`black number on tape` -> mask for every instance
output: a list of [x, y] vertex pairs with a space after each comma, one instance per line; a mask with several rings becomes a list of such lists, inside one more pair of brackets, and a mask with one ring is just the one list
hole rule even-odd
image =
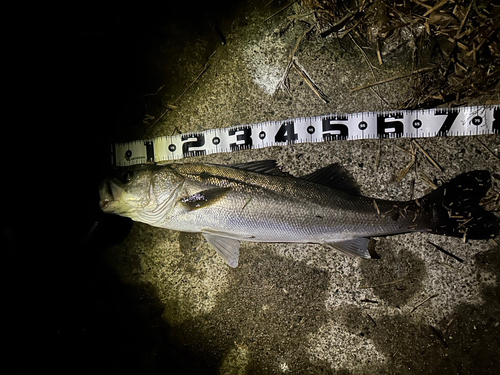
[[[184, 155], [189, 156], [198, 156], [203, 155], [207, 152], [204, 150], [192, 150], [191, 148], [204, 146], [205, 142], [205, 138], [204, 134], [200, 133], [201, 134], [194, 134], [182, 135], [181, 139], [184, 143], [182, 145], [182, 150]], [[186, 141], [192, 138], [196, 138], [196, 140]]]
[[[237, 142], [231, 143], [230, 142], [230, 146], [231, 150], [248, 149], [252, 147], [251, 128], [250, 126], [246, 127], [242, 127], [233, 129], [230, 129], [228, 133], [230, 137], [236, 134], [236, 138]], [[243, 132], [243, 134], [237, 134], [235, 133], [240, 133], [238, 132]], [[243, 141], [243, 143], [240, 142]]]
[[377, 133], [379, 137], [384, 138], [388, 137], [391, 135], [398, 137], [402, 136], [404, 133], [404, 126], [403, 122], [396, 120], [404, 118], [403, 113], [399, 112], [395, 112], [397, 113], [385, 114], [377, 115]]
[[146, 160], [147, 162], [151, 162], [154, 161], [154, 146], [152, 141], [148, 141], [144, 142], [144, 144], [146, 147]]
[[291, 121], [289, 122], [285, 122], [283, 123], [278, 131], [275, 136], [275, 142], [292, 142], [298, 139], [298, 135], [294, 131], [294, 123], [295, 122]]
[[493, 121], [492, 128], [494, 133], [500, 133], [500, 108], [495, 108], [493, 111], [493, 116], [494, 120]]
[[347, 125], [338, 121], [341, 120], [347, 120], [347, 118], [340, 118], [336, 119], [328, 118], [324, 118], [322, 121], [323, 135], [323, 140], [333, 140], [346, 139], [349, 135], [349, 130]]
[[435, 114], [437, 116], [446, 116], [446, 117], [439, 130], [437, 134], [441, 136], [446, 136], [450, 130], [453, 124], [459, 113], [458, 111], [452, 110], [442, 110], [440, 111], [436, 111]]

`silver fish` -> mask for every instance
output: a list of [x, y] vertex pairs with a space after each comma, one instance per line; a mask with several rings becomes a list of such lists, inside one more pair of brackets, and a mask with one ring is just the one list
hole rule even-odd
[[490, 172], [486, 171], [474, 171], [462, 174], [422, 198], [409, 201], [390, 201], [361, 196], [352, 180], [343, 173], [338, 165], [331, 165], [299, 178], [283, 173], [272, 160], [261, 161], [227, 166], [211, 164], [169, 164], [162, 166], [145, 166], [123, 171], [118, 176], [105, 179], [100, 188], [101, 208], [104, 212], [117, 214], [158, 227], [187, 232], [200, 232], [232, 268], [238, 265], [240, 241], [265, 242], [309, 243], [328, 244], [347, 254], [364, 258], [371, 258], [368, 248], [369, 237], [417, 231], [470, 238], [488, 238], [498, 234], [498, 219], [479, 205], [480, 198], [484, 197], [491, 184]]

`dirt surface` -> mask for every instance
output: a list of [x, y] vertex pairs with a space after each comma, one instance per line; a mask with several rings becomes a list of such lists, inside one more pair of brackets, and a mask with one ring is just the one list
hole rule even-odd
[[[381, 259], [365, 260], [349, 258], [320, 245], [242, 243], [239, 266], [231, 270], [200, 235], [173, 232], [134, 222], [129, 235], [120, 243], [88, 254], [93, 242], [84, 246], [86, 261], [79, 266], [78, 281], [69, 269], [58, 270], [49, 283], [58, 312], [51, 318], [49, 332], [65, 359], [54, 368], [88, 360], [88, 367], [108, 373], [165, 373], [176, 369], [183, 372], [234, 374], [283, 373], [356, 373], [426, 373], [497, 374], [500, 367], [500, 253], [497, 241], [469, 241], [417, 233], [373, 239], [372, 245]], [[143, 16], [153, 16], [154, 26], [127, 38], [124, 47], [110, 36], [105, 44], [107, 53], [129, 51], [113, 64], [130, 83], [120, 83], [118, 106], [107, 108], [106, 140], [128, 140], [302, 116], [395, 109], [411, 97], [418, 78], [413, 76], [352, 93], [352, 88], [415, 70], [411, 51], [386, 59], [379, 67], [375, 51], [362, 47], [352, 38], [319, 37], [319, 30], [310, 29], [316, 19], [298, 1], [270, 18], [288, 3], [252, 1], [217, 9], [199, 8], [195, 14], [160, 8], [169, 14], [161, 18], [153, 5]], [[466, 171], [485, 168], [493, 173], [493, 190], [500, 190], [500, 139], [496, 136], [474, 137], [445, 137], [417, 140], [444, 170], [437, 170], [420, 152], [415, 166], [399, 183], [396, 176], [411, 162], [410, 139], [366, 140], [303, 144], [198, 157], [190, 161], [230, 164], [273, 158], [287, 172], [299, 177], [332, 163], [340, 163], [358, 183], [364, 196], [406, 201], [432, 190], [425, 177], [438, 184]], [[279, 87], [292, 53], [329, 100], [328, 104], [319, 98], [293, 69], [288, 76], [289, 93]], [[463, 263], [436, 250], [430, 241], [462, 259]], [[65, 277], [74, 282], [69, 293], [58, 282]], [[98, 204], [93, 190], [89, 204]], [[52, 363], [52, 356], [45, 356], [46, 363]]]

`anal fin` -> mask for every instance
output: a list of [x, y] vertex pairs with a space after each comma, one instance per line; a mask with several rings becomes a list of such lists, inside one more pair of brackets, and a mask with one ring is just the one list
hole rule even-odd
[[371, 256], [368, 250], [369, 238], [361, 237], [354, 239], [326, 244], [327, 246], [332, 247], [350, 256], [356, 257], [360, 257], [366, 259], [370, 259]]
[[204, 237], [211, 246], [214, 247], [218, 254], [226, 261], [229, 266], [234, 268], [238, 266], [239, 254], [240, 242], [237, 240], [208, 233], [202, 233]]

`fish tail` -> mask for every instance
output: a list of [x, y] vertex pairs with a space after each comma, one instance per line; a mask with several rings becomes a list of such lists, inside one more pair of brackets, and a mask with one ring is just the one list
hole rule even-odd
[[426, 227], [425, 231], [436, 234], [459, 237], [466, 239], [488, 239], [498, 235], [499, 229], [498, 218], [492, 213], [486, 210], [481, 206], [480, 202], [491, 186], [491, 176], [489, 172], [484, 170], [476, 170], [459, 175], [422, 198], [415, 201], [424, 210], [430, 219], [431, 224]]

